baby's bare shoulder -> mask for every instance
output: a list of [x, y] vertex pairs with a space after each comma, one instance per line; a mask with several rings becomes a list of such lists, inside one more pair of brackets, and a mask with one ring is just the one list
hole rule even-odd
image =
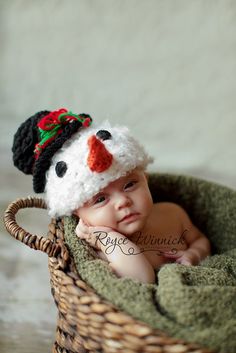
[[185, 222], [190, 222], [189, 216], [188, 215], [186, 211], [179, 205], [175, 203], [169, 202], [160, 202], [155, 204], [154, 205], [154, 212], [158, 212], [164, 214], [162, 215], [173, 216], [171, 217], [175, 216], [179, 218], [181, 220]]
[[183, 211], [185, 212], [183, 208], [179, 205], [175, 203], [169, 202], [159, 202], [155, 204], [154, 203], [154, 207], [159, 210], [161, 211], [168, 212], [179, 212]]

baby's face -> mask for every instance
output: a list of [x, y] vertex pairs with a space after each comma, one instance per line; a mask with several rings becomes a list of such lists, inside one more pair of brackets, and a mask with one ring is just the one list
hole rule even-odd
[[74, 212], [78, 216], [87, 224], [91, 226], [103, 226], [111, 228], [125, 235], [131, 235], [134, 233], [143, 229], [150, 214], [153, 204], [152, 198], [149, 189], [146, 176], [144, 172], [136, 169], [129, 174], [114, 181], [96, 195], [84, 205]]

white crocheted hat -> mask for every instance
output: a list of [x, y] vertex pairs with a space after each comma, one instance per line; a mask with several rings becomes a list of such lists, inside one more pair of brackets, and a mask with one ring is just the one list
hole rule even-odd
[[50, 216], [57, 217], [65, 215], [70, 215], [77, 209], [111, 182], [125, 175], [137, 167], [144, 169], [151, 160], [142, 147], [130, 134], [129, 130], [125, 127], [117, 126], [113, 127], [107, 122], [95, 125], [88, 114], [75, 114], [64, 108], [50, 112], [46, 110], [38, 112], [22, 123], [15, 134], [12, 148], [14, 165], [25, 174], [33, 174], [33, 188], [36, 193], [46, 192], [46, 200]]
[[46, 195], [46, 200], [50, 216], [57, 217], [65, 215], [70, 215], [87, 201], [108, 185], [111, 182], [125, 175], [137, 167], [144, 169], [152, 161], [138, 141], [132, 137], [127, 127], [119, 126], [111, 127], [110, 123], [106, 122], [96, 126], [95, 124], [74, 134], [68, 141], [66, 141], [60, 150], [56, 152], [52, 159], [51, 165], [46, 174], [46, 185], [45, 189]]

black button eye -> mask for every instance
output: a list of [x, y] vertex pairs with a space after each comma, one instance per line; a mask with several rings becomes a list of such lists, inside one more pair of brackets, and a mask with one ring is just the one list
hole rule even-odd
[[57, 176], [62, 178], [65, 174], [67, 170], [67, 164], [63, 161], [61, 161], [57, 163], [55, 167], [55, 169]]
[[109, 131], [105, 130], [99, 130], [96, 134], [96, 136], [100, 138], [100, 139], [104, 141], [105, 140], [111, 139], [112, 137], [112, 136]]

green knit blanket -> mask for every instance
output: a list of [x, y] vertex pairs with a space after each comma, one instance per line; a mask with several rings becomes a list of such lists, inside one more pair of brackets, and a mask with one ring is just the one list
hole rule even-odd
[[213, 255], [201, 262], [199, 266], [187, 266], [173, 263], [164, 265], [157, 273], [157, 284], [145, 284], [126, 278], [117, 278], [105, 262], [97, 258], [92, 248], [75, 236], [75, 227], [78, 221], [73, 217], [65, 217], [65, 240], [74, 260], [79, 274], [84, 281], [94, 288], [97, 294], [111, 302], [123, 311], [155, 328], [161, 329], [173, 337], [179, 338], [189, 342], [195, 342], [219, 352], [230, 353], [236, 352], [236, 192], [226, 187], [192, 177], [158, 174], [151, 174], [149, 183], [154, 202], [163, 201], [170, 201], [180, 204], [188, 213], [195, 224], [206, 234], [212, 245]]

